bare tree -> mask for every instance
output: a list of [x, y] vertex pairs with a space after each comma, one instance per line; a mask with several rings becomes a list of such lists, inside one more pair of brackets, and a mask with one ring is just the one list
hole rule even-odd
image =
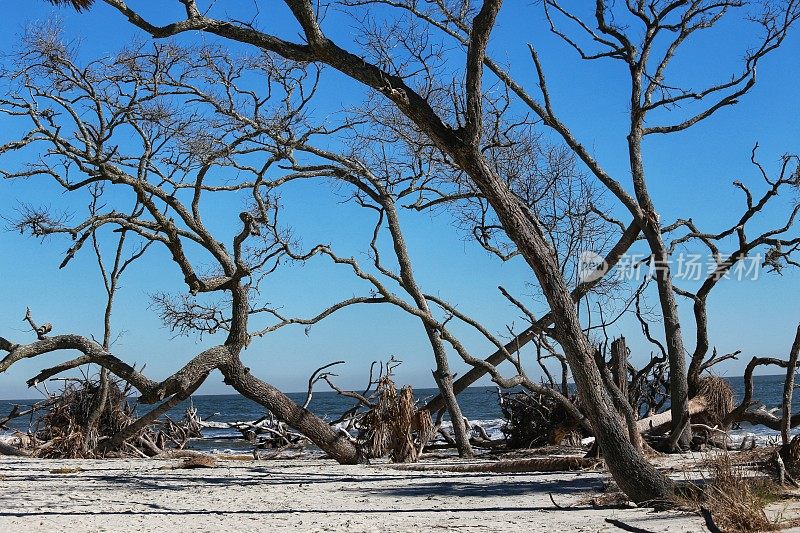
[[[643, 232], [658, 267], [656, 277], [670, 367], [673, 418], [672, 445], [678, 446], [688, 441], [688, 386], [682, 338], [669, 265], [669, 252], [663, 238], [660, 220], [647, 186], [642, 147], [645, 136], [683, 131], [737, 101], [753, 87], [757, 63], [783, 42], [788, 30], [800, 15], [796, 1], [771, 4], [755, 20], [764, 30], [761, 40], [745, 58], [743, 70], [730, 80], [698, 90], [676, 90], [666, 80], [667, 66], [692, 34], [712, 27], [724, 16], [749, 4], [738, 0], [719, 2], [626, 2], [624, 6], [598, 1], [586, 20], [550, 0], [542, 3], [554, 33], [587, 60], [605, 59], [622, 62], [630, 74], [630, 128], [627, 137], [633, 193], [610, 175], [556, 115], [537, 50], [530, 46], [533, 66], [539, 77], [535, 98], [486, 52], [501, 0], [487, 0], [475, 8], [468, 2], [342, 1], [345, 10], [355, 10], [378, 2], [410, 13], [427, 27], [438, 30], [464, 48], [463, 78], [433, 85], [441, 87], [453, 86], [458, 94], [447, 113], [426, 92], [436, 71], [417, 68], [424, 57], [410, 68], [407, 63], [386, 55], [387, 48], [376, 47], [383, 55], [373, 56], [345, 50], [324, 34], [319, 13], [309, 0], [285, 0], [303, 32], [303, 42], [292, 42], [243, 22], [215, 19], [202, 13], [193, 0], [181, 0], [187, 17], [164, 26], [156, 26], [119, 0], [104, 0], [135, 25], [157, 38], [198, 30], [274, 52], [292, 61], [325, 63], [385, 97], [482, 193], [517, 252], [534, 271], [553, 316], [553, 333], [568, 360], [593, 429], [606, 454], [610, 470], [621, 487], [634, 501], [647, 501], [668, 496], [673, 485], [646, 462], [629, 440], [614, 405], [620, 403], [619, 391], [605, 388], [603, 377], [594, 360], [594, 349], [582, 328], [573, 297], [540, 219], [517, 196], [501, 173], [480, 150], [485, 114], [484, 69], [488, 71], [563, 140], [594, 176], [629, 212], [634, 230]], [[695, 103], [690, 115], [656, 126], [645, 120], [677, 105]], [[576, 31], [560, 29], [562, 22], [573, 26]], [[660, 46], [662, 35], [669, 44]]]
[[[0, 100], [1, 113], [28, 123], [29, 130], [19, 140], [0, 146], [0, 155], [20, 150], [35, 154], [23, 168], [1, 171], [4, 179], [40, 179], [76, 200], [88, 193], [94, 200], [84, 218], [74, 223], [66, 216], [33, 206], [23, 207], [17, 227], [37, 237], [64, 235], [73, 239], [63, 266], [89, 241], [97, 247], [96, 232], [107, 227], [137, 240], [141, 251], [152, 244], [164, 247], [183, 276], [189, 296], [175, 300], [161, 298], [163, 317], [174, 327], [224, 335], [225, 341], [201, 352], [168, 378], [155, 382], [111, 353], [108, 323], [104, 343], [76, 334], [49, 335], [56, 326], [36, 328], [37, 341], [26, 344], [0, 338], [0, 350], [7, 352], [0, 365], [3, 372], [17, 361], [49, 353], [75, 349], [83, 355], [42, 371], [28, 383], [34, 384], [66, 370], [90, 363], [98, 364], [138, 389], [141, 403], [159, 405], [108, 441], [107, 446], [115, 448], [197, 390], [213, 369], [221, 370], [226, 382], [308, 436], [321, 448], [343, 464], [362, 460], [352, 441], [269, 384], [252, 375], [239, 356], [252, 340], [248, 327], [250, 316], [264, 311], [253, 302], [259, 286], [281, 261], [287, 236], [277, 226], [277, 203], [259, 189], [260, 180], [285, 153], [280, 133], [286, 123], [303, 123], [304, 107], [314, 90], [315, 69], [286, 64], [269, 57], [252, 58], [271, 85], [265, 96], [224, 84], [244, 68], [210, 47], [182, 49], [171, 45], [129, 49], [115, 57], [80, 65], [51, 26], [30, 35], [14, 69], [4, 74], [17, 83], [17, 90]], [[227, 246], [209, 230], [202, 218], [208, 195], [237, 194], [245, 208], [235, 217], [239, 228]], [[240, 123], [214, 107], [224, 101], [213, 97], [234, 94], [229, 102], [249, 110], [251, 123]], [[104, 278], [109, 296], [109, 314], [118, 276], [128, 263], [120, 258]], [[230, 183], [220, 171], [230, 170], [252, 178]], [[267, 154], [264, 162], [250, 167], [253, 154]], [[115, 208], [119, 201], [137, 206], [130, 212]], [[210, 90], [203, 102], [194, 97], [204, 89]], [[195, 265], [213, 263], [205, 274]]]
[[[298, 260], [306, 261], [317, 255], [327, 256], [335, 263], [349, 267], [356, 277], [369, 283], [373, 292], [367, 296], [350, 298], [332, 305], [312, 318], [287, 318], [253, 335], [262, 335], [291, 324], [310, 326], [349, 306], [365, 304], [390, 304], [420, 319], [430, 340], [437, 366], [434, 374], [454, 426], [456, 446], [461, 450], [469, 450], [468, 443], [449, 374], [446, 344], [466, 363], [486, 370], [498, 385], [509, 388], [521, 385], [531, 390], [553, 397], [577, 422], [588, 426], [585, 417], [569, 399], [564, 376], [560, 389], [537, 384], [527, 374], [517, 349], [509, 348], [477, 320], [470, 317], [440, 296], [425, 292], [414, 275], [411, 256], [404, 236], [397, 202], [414, 191], [417, 178], [394, 160], [387, 159], [384, 150], [380, 161], [375, 159], [376, 154], [360, 159], [354, 154], [346, 156], [305, 145], [298, 145], [296, 151], [315, 155], [322, 161], [309, 165], [294, 164], [291, 176], [263, 182], [265, 187], [273, 189], [295, 180], [328, 178], [352, 186], [352, 199], [361, 206], [376, 213], [377, 218], [369, 248], [372, 261], [371, 271], [352, 257], [341, 257], [328, 245], [319, 245], [304, 253], [293, 251], [288, 244], [286, 254]], [[492, 344], [503, 356], [501, 362], [509, 361], [517, 373], [510, 377], [503, 376], [495, 364], [474, 357], [448, 324], [454, 320], [475, 330]], [[397, 273], [387, 264], [378, 244], [381, 231], [388, 231], [393, 256], [391, 262], [397, 263]], [[543, 333], [536, 337], [540, 365], [542, 351], [547, 351], [551, 356], [563, 359]], [[507, 297], [528, 315], [531, 322], [537, 322], [528, 310], [503, 290]], [[389, 286], [395, 284], [402, 289], [401, 293], [393, 291]], [[365, 160], [371, 160], [371, 165], [366, 165]]]
[[[101, 347], [104, 351], [109, 352], [113, 342], [112, 315], [114, 308], [115, 298], [120, 287], [120, 280], [125, 271], [136, 261], [144, 255], [153, 241], [147, 241], [130, 251], [126, 249], [127, 230], [123, 229], [118, 233], [116, 246], [113, 250], [113, 256], [110, 266], [106, 264], [96, 231], [89, 236], [96, 257], [104, 288], [107, 297], [103, 317], [103, 334]], [[85, 431], [84, 453], [88, 452], [91, 442], [97, 439], [97, 425], [108, 402], [110, 378], [108, 369], [101, 366], [99, 378], [100, 384], [94, 407], [86, 423]], [[103, 194], [103, 188], [101, 184], [95, 184], [90, 190], [92, 201], [89, 207], [90, 215], [96, 215], [102, 207], [101, 201]], [[134, 217], [142, 209], [140, 204], [136, 202], [131, 213]], [[74, 255], [68, 254], [61, 266], [62, 269]], [[25, 222], [21, 220], [22, 224], [20, 230], [25, 231]], [[89, 234], [85, 233], [83, 237]]]
[[[787, 213], [781, 216], [766, 214], [782, 191], [791, 193], [798, 185], [800, 177], [797, 156], [784, 155], [781, 159], [777, 176], [772, 177], [757, 159], [757, 144], [751, 153], [751, 160], [765, 188], [761, 194], [754, 193], [751, 187], [738, 179], [732, 184], [744, 194], [745, 206], [739, 218], [730, 226], [714, 233], [701, 231], [691, 219], [681, 219], [663, 228], [665, 233], [685, 232], [669, 240], [669, 253], [695, 242], [707, 250], [714, 266], [697, 290], [693, 292], [674, 286], [675, 293], [692, 300], [696, 331], [696, 346], [692, 353], [688, 370], [688, 382], [691, 394], [695, 394], [698, 388], [701, 373], [714, 364], [736, 357], [738, 353], [708, 356], [710, 346], [707, 302], [713, 290], [720, 282], [732, 277], [737, 268], [741, 270], [745, 260], [761, 260], [762, 264], [756, 266], [780, 274], [785, 267], [798, 267], [797, 252], [800, 247], [800, 237], [796, 237], [795, 225], [800, 208], [800, 203], [790, 206]], [[767, 215], [778, 220], [770, 222], [766, 229], [760, 229], [754, 237], [750, 233], [750, 227], [761, 218], [763, 223]], [[726, 254], [721, 251], [722, 243], [732, 243], [733, 252]]]
[[[623, 62], [630, 77], [630, 127], [627, 140], [634, 195], [629, 194], [621, 181], [611, 176], [561, 120], [554, 109], [543, 69], [536, 47], [529, 45], [533, 65], [538, 76], [539, 101], [513, 78], [509, 72], [489, 57], [482, 57], [484, 65], [548, 126], [552, 128], [585, 164], [590, 171], [628, 210], [649, 244], [656, 267], [656, 277], [670, 367], [674, 443], [686, 447], [689, 437], [687, 408], [688, 392], [683, 341], [670, 271], [670, 255], [661, 233], [660, 217], [648, 190], [642, 146], [646, 136], [683, 131], [708, 118], [721, 109], [734, 104], [754, 87], [756, 67], [763, 57], [781, 45], [790, 27], [800, 16], [800, 7], [793, 1], [766, 4], [759, 14], [750, 17], [763, 31], [756, 45], [746, 53], [742, 69], [728, 80], [698, 89], [683, 89], [668, 81], [668, 67], [691, 35], [713, 28], [722, 17], [750, 7], [753, 3], [740, 0], [717, 2], [626, 2], [624, 7], [600, 0], [584, 14], [564, 7], [556, 0], [543, 1], [544, 13], [552, 32], [587, 61], [610, 60]], [[416, 2], [356, 1], [346, 3], [353, 6], [378, 3], [393, 5], [434, 26], [460, 43], [469, 51], [474, 45], [475, 30], [478, 20], [467, 3], [460, 6], [439, 2], [422, 7]], [[689, 116], [680, 117], [673, 124], [649, 125], [648, 118], [665, 111], [671, 111], [684, 104], [691, 104]]]

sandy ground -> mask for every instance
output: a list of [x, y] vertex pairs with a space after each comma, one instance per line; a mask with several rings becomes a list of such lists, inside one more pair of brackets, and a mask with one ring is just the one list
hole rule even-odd
[[[166, 469], [181, 462], [177, 460], [48, 460], [0, 457], [0, 531], [155, 531], [171, 533], [182, 531], [538, 531], [624, 531], [605, 521], [609, 517], [646, 531], [695, 532], [705, 530], [699, 517], [677, 512], [653, 512], [643, 509], [597, 509], [584, 502], [602, 489], [606, 476], [601, 472], [500, 474], [397, 471], [387, 465], [341, 466], [326, 460], [221, 461], [216, 469]], [[81, 467], [78, 473], [54, 473], [55, 469]], [[556, 508], [549, 495], [563, 508]]]

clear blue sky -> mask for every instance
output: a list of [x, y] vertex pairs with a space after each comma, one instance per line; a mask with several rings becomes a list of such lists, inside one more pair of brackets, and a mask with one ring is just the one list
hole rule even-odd
[[[734, 178], [762, 187], [748, 159], [754, 143], [761, 144], [760, 157], [769, 169], [775, 169], [780, 154], [799, 151], [800, 117], [795, 74], [800, 66], [800, 39], [795, 31], [781, 49], [761, 63], [758, 86], [736, 106], [722, 111], [705, 123], [687, 132], [648, 141], [646, 162], [653, 195], [664, 221], [689, 216], [710, 232], [728, 226], [742, 208], [741, 196], [729, 185]], [[535, 42], [547, 72], [557, 112], [608, 170], [628, 186], [627, 157], [624, 134], [628, 107], [624, 72], [613, 62], [582, 63], [573, 52], [547, 33], [538, 7], [522, 1], [508, 0], [503, 7], [490, 49], [495, 58], [510, 63], [517, 76], [531, 87], [532, 71], [526, 43]], [[369, 362], [394, 355], [403, 360], [397, 381], [432, 387], [430, 349], [418, 322], [389, 307], [370, 306], [346, 311], [313, 328], [307, 337], [301, 327], [285, 329], [253, 344], [245, 355], [248, 365], [262, 378], [287, 391], [303, 390], [308, 376], [317, 366], [338, 359], [348, 360], [339, 380], [345, 388], [363, 384]], [[22, 320], [27, 305], [41, 322], [53, 322], [56, 332], [101, 336], [103, 297], [99, 276], [89, 253], [78, 257], [66, 270], [56, 269], [69, 243], [56, 239], [41, 242], [4, 230], [0, 234], [0, 335], [21, 342], [33, 340]], [[439, 293], [501, 334], [506, 323], [523, 323], [495, 288], [501, 284], [517, 295], [529, 294], [530, 271], [520, 260], [501, 264], [463, 237], [447, 214], [406, 215], [404, 221], [418, 277], [428, 291]], [[785, 356], [800, 317], [798, 273], [787, 270], [783, 276], [763, 276], [757, 281], [723, 283], [710, 301], [711, 341], [722, 351], [744, 350], [741, 360], [718, 369], [726, 375], [738, 375], [751, 355]], [[129, 362], [146, 363], [148, 375], [163, 378], [215, 339], [174, 338], [149, 308], [148, 293], [182, 289], [180, 274], [162, 251], [156, 251], [126, 275], [114, 317], [116, 330], [125, 332], [113, 351]], [[285, 220], [305, 242], [328, 241], [344, 255], [365, 251], [372, 220], [363, 211], [340, 204], [342, 197], [320, 182], [288, 188], [283, 192]], [[12, 50], [29, 24], [59, 16], [69, 37], [80, 38], [82, 54], [89, 59], [113, 53], [141, 34], [101, 2], [88, 14], [81, 15], [34, 1], [7, 3], [0, 26], [0, 50]], [[270, 281], [269, 300], [285, 306], [286, 314], [311, 315], [337, 299], [364, 291], [347, 272], [319, 259], [304, 266], [281, 271]], [[696, 56], [679, 59], [674, 74], [689, 83], [710, 79], [723, 80], [735, 69], [742, 50], [743, 25], [726, 23], [713, 33], [689, 43]], [[0, 377], [0, 398], [20, 398], [35, 395], [23, 382], [42, 368], [74, 355], [61, 353], [22, 362]], [[354, 83], [329, 71], [325, 83], [331, 88], [316, 108], [325, 111], [339, 109], [363, 98], [364, 90]], [[260, 25], [292, 39], [298, 31], [279, 1], [261, 8]], [[18, 203], [37, 191], [36, 182], [0, 185], [0, 215], [13, 218]], [[164, 23], [181, 10], [162, 8], [178, 2], [129, 2]], [[333, 12], [325, 28], [334, 39], [348, 42], [350, 20]], [[648, 352], [631, 323], [621, 324], [639, 358]], [[489, 345], [470, 332], [464, 337], [475, 356], [488, 354]], [[218, 210], [208, 215], [213, 224], [237, 223], [236, 215]], [[0, 145], [13, 138], [15, 127], [0, 117]], [[200, 392], [230, 392], [214, 374]], [[689, 347], [693, 346], [690, 307], [685, 304], [683, 319]], [[182, 42], [214, 40], [200, 33], [182, 36]], [[63, 208], [62, 197], [42, 198], [42, 202]], [[5, 168], [20, 162], [7, 157], [0, 164]], [[454, 366], [460, 374], [465, 367], [454, 360]], [[249, 10], [251, 4], [243, 1], [238, 9]], [[784, 210], [795, 198], [783, 198]]]

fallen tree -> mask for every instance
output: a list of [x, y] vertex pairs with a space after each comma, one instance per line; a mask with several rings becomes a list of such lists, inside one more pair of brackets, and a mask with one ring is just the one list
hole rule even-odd
[[[37, 410], [32, 429], [25, 434], [19, 432], [4, 445], [3, 453], [48, 458], [97, 458], [113, 456], [150, 457], [159, 455], [169, 450], [182, 450], [191, 439], [200, 437], [200, 429], [193, 416], [193, 411], [189, 408], [183, 420], [176, 422], [168, 417], [154, 421], [138, 430], [125, 440], [115, 441], [115, 437], [137, 421], [134, 405], [129, 400], [130, 389], [114, 380], [104, 384], [99, 378], [92, 379], [88, 378], [63, 380], [63, 386], [60, 392], [51, 394], [46, 401], [40, 402], [46, 406]], [[96, 412], [97, 400], [100, 395], [105, 395], [101, 410]], [[89, 426], [89, 422], [94, 419], [93, 425]]]

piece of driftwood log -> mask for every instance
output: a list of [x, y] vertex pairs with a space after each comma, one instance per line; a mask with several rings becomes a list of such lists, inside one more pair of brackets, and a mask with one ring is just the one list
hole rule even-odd
[[414, 464], [392, 465], [392, 468], [400, 470], [423, 471], [472, 472], [512, 473], [531, 472], [549, 472], [582, 470], [595, 468], [603, 464], [603, 459], [576, 457], [547, 457], [545, 458], [533, 458], [514, 460], [506, 460], [490, 462], [459, 464]]
[[213, 468], [217, 466], [217, 461], [214, 457], [207, 455], [198, 455], [200, 456], [189, 457], [185, 458], [183, 463], [180, 467], [185, 469], [208, 468]]
[[[667, 411], [641, 419], [637, 422], [637, 426], [640, 432], [646, 432], [657, 433], [663, 430], [668, 429], [671, 423], [672, 417], [671, 411]], [[704, 396], [697, 396], [689, 401], [689, 415], [693, 416], [702, 412], [708, 408], [708, 404]]]
[[649, 530], [645, 529], [634, 526], [613, 518], [606, 518], [605, 522], [610, 524], [624, 531], [627, 531], [633, 533], [653, 533]]
[[14, 446], [9, 445], [2, 442], [0, 442], [0, 455], [15, 456], [22, 457], [26, 457], [30, 454]]

